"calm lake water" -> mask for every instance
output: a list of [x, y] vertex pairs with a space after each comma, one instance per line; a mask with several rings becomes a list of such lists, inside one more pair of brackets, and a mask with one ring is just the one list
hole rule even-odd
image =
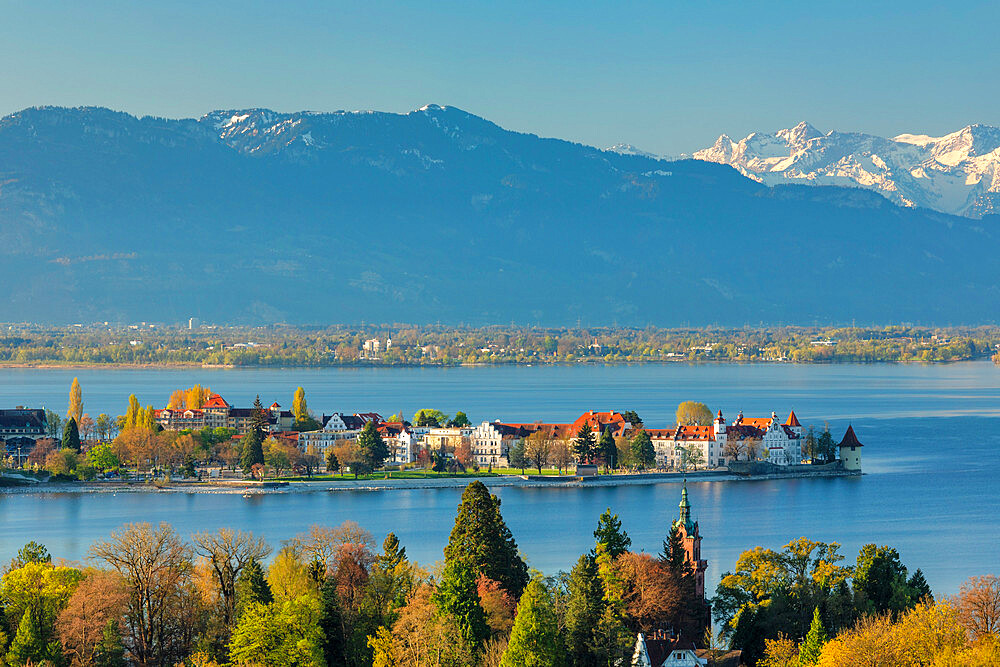
[[[700, 520], [711, 588], [743, 549], [758, 545], [776, 548], [799, 536], [842, 543], [850, 561], [865, 542], [892, 544], [910, 569], [922, 568], [935, 591], [951, 593], [971, 574], [1000, 573], [1000, 489], [994, 472], [1000, 443], [1000, 370], [987, 361], [946, 365], [679, 365], [283, 370], [62, 370], [0, 369], [0, 406], [43, 405], [64, 412], [71, 378], [80, 377], [86, 412], [120, 414], [133, 391], [143, 404], [164, 405], [171, 391], [200, 381], [238, 405], [248, 405], [258, 391], [264, 403], [290, 404], [295, 386], [303, 385], [313, 411], [412, 413], [425, 406], [451, 413], [462, 409], [474, 420], [571, 420], [585, 410], [635, 409], [651, 427], [668, 425], [680, 400], [702, 400], [731, 419], [741, 408], [748, 416], [795, 410], [803, 424], [821, 427], [826, 420], [838, 439], [851, 421], [865, 446], [862, 478], [690, 483], [693, 514]], [[0, 495], [0, 559], [7, 559], [28, 539], [43, 541], [57, 558], [82, 559], [92, 543], [127, 521], [169, 521], [183, 533], [223, 526], [253, 530], [277, 545], [314, 523], [334, 525], [351, 518], [371, 530], [379, 540], [387, 531], [396, 531], [411, 557], [429, 564], [441, 558], [460, 495], [458, 488], [270, 495], [247, 499], [237, 495], [177, 494], [64, 494]], [[658, 552], [669, 521], [676, 515], [680, 485], [668, 484], [590, 488], [499, 488], [503, 513], [530, 565], [549, 573], [568, 568], [590, 546], [597, 517], [607, 506], [620, 515], [636, 549]]]

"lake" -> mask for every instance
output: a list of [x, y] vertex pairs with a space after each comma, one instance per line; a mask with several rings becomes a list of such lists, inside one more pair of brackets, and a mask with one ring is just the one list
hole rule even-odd
[[[314, 412], [413, 412], [424, 407], [466, 411], [474, 422], [485, 419], [570, 421], [585, 410], [634, 409], [654, 428], [668, 425], [680, 400], [702, 400], [731, 419], [741, 408], [747, 416], [785, 415], [793, 407], [803, 424], [821, 427], [826, 420], [837, 439], [851, 422], [865, 446], [862, 478], [690, 483], [693, 514], [700, 521], [711, 589], [741, 551], [756, 545], [777, 548], [799, 536], [840, 543], [851, 562], [860, 546], [871, 541], [895, 546], [910, 569], [921, 567], [935, 591], [952, 594], [969, 575], [1000, 572], [1000, 495], [993, 463], [1000, 445], [1000, 370], [987, 361], [944, 365], [806, 365], [772, 364], [490, 367], [369, 369], [0, 369], [0, 406], [41, 405], [65, 412], [71, 378], [80, 377], [86, 412], [123, 413], [128, 394], [135, 392], [143, 404], [164, 405], [172, 390], [201, 382], [237, 405], [248, 405], [258, 392], [263, 402], [290, 405], [294, 387], [301, 385]], [[127, 521], [171, 521], [183, 534], [227, 525], [264, 534], [276, 546], [314, 523], [334, 525], [351, 518], [371, 530], [379, 541], [387, 531], [396, 531], [411, 557], [428, 564], [441, 558], [461, 491], [455, 488], [267, 495], [244, 500], [240, 495], [180, 494], [60, 494], [0, 495], [0, 558], [7, 559], [29, 538], [45, 543], [56, 557], [83, 559], [91, 543]], [[503, 513], [530, 565], [548, 573], [570, 568], [579, 554], [591, 548], [597, 516], [608, 506], [620, 515], [636, 549], [657, 553], [670, 520], [676, 516], [680, 485], [665, 483], [656, 485], [582, 488], [498, 488]]]

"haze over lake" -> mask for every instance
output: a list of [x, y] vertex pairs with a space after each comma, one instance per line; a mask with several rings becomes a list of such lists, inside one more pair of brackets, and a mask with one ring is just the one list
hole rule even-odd
[[[43, 405], [64, 413], [71, 378], [80, 377], [86, 413], [123, 413], [130, 392], [144, 404], [164, 405], [172, 390], [200, 381], [236, 405], [248, 405], [258, 392], [266, 405], [275, 400], [287, 407], [296, 386], [303, 386], [314, 412], [412, 412], [424, 407], [466, 411], [472, 420], [571, 420], [585, 410], [635, 409], [652, 428], [670, 424], [678, 401], [701, 400], [731, 420], [741, 408], [747, 416], [785, 415], [793, 407], [803, 424], [821, 428], [826, 420], [838, 441], [850, 421], [864, 444], [862, 478], [690, 483], [694, 517], [700, 519], [711, 589], [741, 551], [759, 544], [776, 549], [795, 537], [841, 542], [850, 562], [861, 545], [872, 540], [897, 547], [906, 566], [922, 568], [935, 591], [952, 593], [968, 575], [997, 572], [1000, 561], [1000, 499], [994, 469], [1000, 434], [1000, 370], [988, 362], [927, 365], [600, 365], [446, 368], [254, 369], [0, 369], [0, 406]], [[428, 564], [441, 558], [460, 495], [458, 488], [287, 494], [244, 499], [240, 496], [177, 493], [0, 495], [0, 559], [7, 559], [29, 538], [45, 543], [56, 557], [82, 558], [90, 544], [126, 521], [171, 521], [183, 534], [226, 525], [263, 533], [275, 546], [314, 523], [334, 524], [353, 518], [381, 538], [387, 530], [397, 532], [411, 557]], [[529, 564], [548, 573], [570, 568], [579, 554], [591, 548], [597, 516], [607, 506], [620, 514], [635, 548], [657, 553], [669, 521], [676, 515], [680, 486], [665, 484], [603, 488], [499, 488], [503, 512]]]

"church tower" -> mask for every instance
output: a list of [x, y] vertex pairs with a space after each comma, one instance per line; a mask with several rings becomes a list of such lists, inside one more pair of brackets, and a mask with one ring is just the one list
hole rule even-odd
[[685, 480], [679, 505], [679, 519], [673, 523], [673, 527], [677, 529], [681, 537], [687, 561], [692, 570], [694, 577], [696, 594], [699, 599], [704, 599], [705, 589], [705, 571], [707, 567], [707, 561], [701, 559], [701, 539], [698, 522], [691, 519], [691, 507], [688, 497]]

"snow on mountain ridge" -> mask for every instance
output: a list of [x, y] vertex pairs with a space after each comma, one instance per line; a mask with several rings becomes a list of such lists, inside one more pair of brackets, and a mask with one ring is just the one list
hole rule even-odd
[[981, 124], [971, 125], [940, 137], [918, 134], [901, 134], [890, 139], [863, 133], [830, 131], [826, 135], [804, 121], [794, 127], [780, 130], [772, 134], [755, 132], [736, 142], [723, 133], [711, 147], [694, 152], [695, 159], [731, 165], [747, 177], [769, 185], [792, 182], [819, 185], [857, 186], [873, 190], [902, 206], [918, 206], [974, 218], [1000, 211], [1000, 128]]

